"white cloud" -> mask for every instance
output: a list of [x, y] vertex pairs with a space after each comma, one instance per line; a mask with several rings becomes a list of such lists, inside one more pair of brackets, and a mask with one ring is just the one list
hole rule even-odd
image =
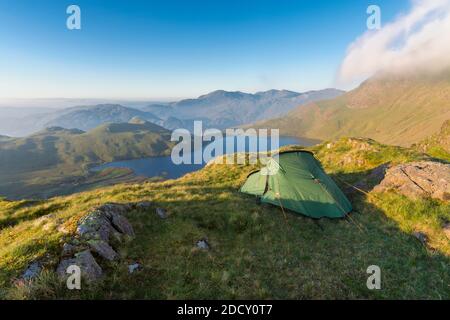
[[412, 2], [412, 9], [405, 15], [400, 16], [392, 22], [384, 25], [379, 31], [368, 31], [351, 44], [339, 70], [337, 77], [338, 83], [345, 85], [361, 80], [381, 71], [403, 72], [408, 71], [440, 71], [450, 67], [450, 0], [417, 0]]

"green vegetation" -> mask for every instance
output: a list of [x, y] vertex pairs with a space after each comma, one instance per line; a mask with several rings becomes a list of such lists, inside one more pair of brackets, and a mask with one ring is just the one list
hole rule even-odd
[[[98, 184], [104, 184], [106, 173], [89, 173], [89, 168], [96, 164], [113, 161], [163, 155], [168, 154], [172, 145], [169, 131], [154, 124], [136, 121], [135, 123], [127, 123], [105, 124], [86, 133], [75, 129], [70, 130], [56, 127], [47, 129], [25, 138], [15, 138], [0, 140], [0, 194], [10, 198], [37, 197], [46, 197], [58, 194], [63, 194], [81, 190], [83, 185], [87, 187]], [[120, 174], [122, 181], [133, 176], [131, 172], [107, 172], [117, 179]], [[112, 182], [119, 182], [114, 178]]]
[[[314, 298], [383, 298], [448, 299], [450, 295], [450, 243], [442, 231], [443, 222], [450, 221], [450, 204], [428, 199], [413, 201], [393, 193], [377, 194], [348, 193], [356, 212], [347, 220], [313, 220], [290, 213], [285, 218], [279, 208], [258, 205], [254, 198], [239, 193], [238, 189], [255, 166], [213, 164], [177, 180], [126, 185], [118, 185], [39, 202], [15, 201], [0, 201], [0, 297], [17, 299], [56, 298], [120, 298], [172, 299], [191, 298], [287, 298], [291, 299]], [[68, 291], [52, 272], [56, 266], [63, 242], [75, 229], [76, 222], [93, 207], [108, 202], [129, 202], [150, 200], [155, 206], [147, 212], [133, 212], [128, 216], [136, 231], [136, 239], [121, 246], [119, 251], [122, 257], [119, 262], [102, 265], [106, 273], [105, 279], [94, 285], [84, 284], [82, 291]], [[328, 173], [342, 181], [353, 182], [379, 165], [387, 162], [398, 163], [422, 159], [428, 157], [411, 149], [385, 146], [370, 140], [342, 139], [336, 142], [328, 142], [312, 148]], [[19, 276], [30, 262], [38, 258], [46, 267], [46, 271], [33, 284], [15, 283], [11, 279]], [[367, 267], [374, 264], [380, 266], [382, 271], [382, 290], [369, 291], [366, 286]], [[410, 234], [414, 231], [421, 231], [427, 234], [429, 240], [427, 248]], [[206, 236], [212, 248], [208, 251], [197, 249], [194, 242]], [[137, 261], [143, 265], [143, 270], [130, 275], [127, 271], [127, 265]], [[162, 221], [154, 212], [156, 207], [166, 208], [169, 218]]]
[[371, 138], [383, 143], [406, 146], [419, 142], [435, 133], [447, 119], [450, 119], [450, 71], [437, 76], [429, 77], [421, 75], [399, 77], [393, 76], [379, 76], [368, 80], [359, 87], [343, 96], [330, 100], [322, 101], [299, 107], [290, 112], [287, 116], [257, 124], [258, 127], [267, 128], [280, 128], [280, 133], [286, 135], [312, 138], [324, 140], [340, 138], [346, 136], [355, 136]]
[[450, 120], [447, 120], [442, 126], [440, 132], [433, 135], [424, 140], [414, 147], [420, 150], [429, 154], [434, 157], [444, 159], [450, 162]]

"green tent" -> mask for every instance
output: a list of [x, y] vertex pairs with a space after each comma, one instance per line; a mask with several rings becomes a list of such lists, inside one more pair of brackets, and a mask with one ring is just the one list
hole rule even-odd
[[[254, 172], [249, 175], [245, 184], [241, 187], [240, 191], [244, 193], [260, 197], [262, 203], [269, 203], [314, 218], [341, 218], [353, 210], [350, 202], [330, 177], [324, 172], [319, 161], [315, 159], [314, 155], [308, 151], [286, 151], [278, 154], [278, 157], [272, 157], [269, 161], [267, 165], [263, 170]], [[267, 172], [272, 172], [272, 174], [267, 174]]]

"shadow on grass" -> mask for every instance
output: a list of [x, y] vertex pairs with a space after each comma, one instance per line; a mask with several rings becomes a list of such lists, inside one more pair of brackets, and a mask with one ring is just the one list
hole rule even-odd
[[[20, 203], [7, 211], [11, 212], [5, 215], [0, 221], [0, 230], [8, 227], [12, 227], [22, 222], [27, 221], [33, 220], [52, 213], [61, 209], [65, 207], [65, 204], [51, 204], [51, 205], [33, 210], [31, 214], [28, 212], [22, 215], [20, 214], [15, 214], [15, 210], [19, 210], [27, 206], [28, 201], [24, 203]], [[40, 202], [29, 201], [30, 205], [29, 206], [33, 206]]]

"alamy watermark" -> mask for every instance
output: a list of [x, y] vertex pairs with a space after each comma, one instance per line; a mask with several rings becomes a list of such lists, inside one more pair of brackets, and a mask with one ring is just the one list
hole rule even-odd
[[67, 278], [66, 285], [69, 290], [81, 290], [81, 270], [79, 266], [75, 265], [71, 265], [67, 268], [66, 273], [71, 275]]
[[[175, 141], [179, 143], [173, 147], [171, 155], [172, 162], [177, 165], [184, 164], [195, 164], [200, 165], [209, 162], [214, 159], [215, 163], [222, 164], [256, 164], [259, 162], [264, 165], [268, 163], [270, 159], [277, 158], [277, 152], [271, 152], [279, 149], [279, 129], [226, 129], [224, 134], [220, 129], [211, 129], [203, 130], [203, 125], [202, 121], [195, 121], [193, 132], [186, 129], [177, 129], [172, 132], [171, 141]], [[235, 156], [225, 158], [225, 154]]]
[[67, 29], [72, 30], [80, 30], [81, 28], [81, 10], [79, 6], [77, 5], [71, 5], [67, 7], [66, 12], [69, 16], [66, 21], [66, 23]]
[[372, 265], [367, 268], [367, 273], [370, 274], [370, 275], [367, 280], [366, 284], [368, 289], [371, 290], [380, 290], [381, 288], [381, 268], [376, 265]]
[[366, 11], [369, 16], [367, 19], [366, 24], [368, 29], [371, 30], [380, 30], [381, 28], [381, 8], [377, 5], [369, 5]]

